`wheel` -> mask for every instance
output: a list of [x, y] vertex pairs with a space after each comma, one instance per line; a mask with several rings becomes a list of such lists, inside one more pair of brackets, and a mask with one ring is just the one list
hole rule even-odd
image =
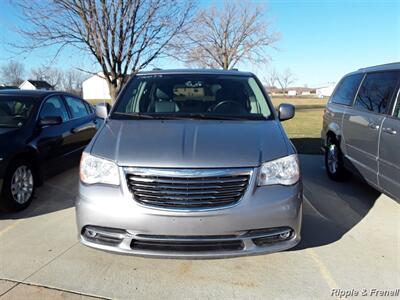
[[340, 181], [346, 179], [346, 170], [344, 166], [343, 154], [342, 154], [339, 143], [336, 139], [332, 137], [328, 137], [327, 144], [327, 148], [325, 152], [325, 165], [327, 173], [330, 179], [336, 181]]
[[0, 197], [0, 210], [7, 212], [16, 212], [24, 209], [29, 206], [32, 201], [34, 195], [35, 189], [35, 178], [33, 169], [31, 163], [25, 160], [17, 160], [12, 162], [9, 168], [3, 181], [3, 186]]

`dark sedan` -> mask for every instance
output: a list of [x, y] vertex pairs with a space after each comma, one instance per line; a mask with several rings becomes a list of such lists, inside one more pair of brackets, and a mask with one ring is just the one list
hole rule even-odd
[[42, 183], [45, 178], [56, 173], [65, 167], [79, 160], [81, 152], [90, 141], [96, 132], [96, 119], [93, 109], [89, 103], [73, 95], [61, 92], [49, 91], [42, 91], [2, 90], [0, 94], [0, 210], [8, 212], [23, 210], [31, 203], [36, 187]]

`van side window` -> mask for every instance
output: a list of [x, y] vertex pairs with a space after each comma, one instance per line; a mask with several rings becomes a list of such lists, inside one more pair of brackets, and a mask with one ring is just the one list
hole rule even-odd
[[332, 103], [350, 106], [350, 104], [351, 106], [358, 88], [362, 79], [364, 75], [362, 74], [354, 74], [343, 78], [331, 99]]
[[399, 77], [399, 73], [395, 72], [381, 72], [377, 73], [371, 73], [367, 75], [361, 87], [356, 99], [354, 107], [357, 109], [370, 111], [381, 114], [386, 113], [390, 102], [391, 97], [396, 87]]
[[399, 119], [400, 119], [400, 96], [399, 96], [396, 102], [394, 109], [393, 117], [395, 117]]

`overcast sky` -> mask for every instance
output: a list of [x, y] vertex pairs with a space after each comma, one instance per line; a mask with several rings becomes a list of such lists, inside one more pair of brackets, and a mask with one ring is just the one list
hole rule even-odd
[[[289, 67], [297, 78], [296, 85], [316, 86], [338, 81], [343, 74], [359, 68], [379, 64], [400, 61], [400, 0], [365, 0], [361, 1], [339, 0], [327, 0], [323, 1], [309, 0], [271, 0], [256, 2], [266, 3], [268, 9], [267, 16], [272, 22], [273, 29], [281, 33], [283, 38], [275, 45], [279, 49], [267, 51], [272, 60], [269, 64], [253, 66], [249, 65], [238, 65], [239, 70], [253, 71], [262, 80], [271, 68], [281, 71]], [[16, 55], [8, 43], [17, 43], [20, 38], [15, 34], [14, 27], [25, 25], [18, 12], [8, 0], [0, 0], [0, 65], [11, 58], [18, 60], [24, 63], [27, 69], [49, 62], [49, 58], [55, 49], [41, 50], [28, 54]], [[55, 63], [58, 67], [67, 69], [79, 66], [83, 66], [93, 71], [100, 70], [89, 55], [77, 54], [74, 50], [64, 51]], [[155, 63], [156, 67], [169, 68], [184, 67], [181, 63], [168, 59], [162, 59]], [[220, 7], [220, 1], [205, 1], [200, 1], [200, 7], [215, 3]]]

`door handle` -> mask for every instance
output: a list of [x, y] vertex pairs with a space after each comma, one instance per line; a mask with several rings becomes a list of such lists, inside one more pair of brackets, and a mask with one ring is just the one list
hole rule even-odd
[[386, 133], [388, 134], [395, 135], [397, 134], [397, 131], [391, 128], [383, 128], [382, 130]]
[[377, 130], [381, 127], [377, 124], [373, 123], [369, 123], [368, 126], [372, 129]]
[[92, 123], [93, 124], [89, 124], [81, 126], [71, 129], [71, 132], [75, 134], [76, 133], [78, 133], [85, 130], [92, 129], [96, 129], [96, 124]]

